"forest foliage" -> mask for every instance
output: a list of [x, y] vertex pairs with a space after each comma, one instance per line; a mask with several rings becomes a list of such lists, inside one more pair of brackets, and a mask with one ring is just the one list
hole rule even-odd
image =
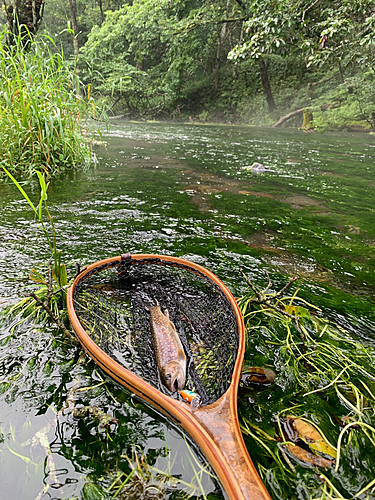
[[[113, 114], [123, 114], [130, 118], [165, 119], [226, 122], [271, 125], [288, 112], [302, 108], [312, 108], [315, 128], [373, 128], [375, 124], [375, 82], [374, 69], [375, 47], [375, 8], [372, 0], [317, 0], [264, 0], [257, 2], [246, 0], [218, 0], [214, 2], [203, 0], [140, 0], [126, 1], [98, 0], [87, 2], [77, 0], [77, 13], [80, 77], [86, 86], [91, 85]], [[63, 0], [50, 0], [46, 7], [45, 24], [51, 34], [60, 36], [66, 52], [71, 50], [71, 37], [65, 28], [70, 18]], [[58, 17], [60, 25], [48, 10], [48, 5], [62, 15]], [[301, 125], [302, 117], [297, 117], [294, 125]]]
[[[313, 121], [310, 127], [318, 130], [331, 129], [370, 129], [375, 127], [375, 8], [372, 0], [264, 0], [257, 2], [246, 0], [93, 0], [87, 2], [83, 0], [48, 0], [45, 4], [43, 23], [40, 30], [56, 40], [55, 50], [63, 51], [68, 58], [79, 48], [78, 65], [83, 91], [89, 89], [107, 106], [109, 113], [135, 119], [172, 119], [180, 121], [218, 121], [259, 125], [273, 125], [283, 116], [295, 110], [309, 108], [313, 113]], [[286, 125], [302, 126], [302, 116], [298, 115]], [[76, 14], [73, 20], [69, 4], [75, 6]]]
[[[49, 0], [44, 3], [43, 22], [40, 14], [30, 43], [20, 49], [23, 40], [28, 39], [35, 23], [11, 37], [4, 32], [1, 48], [1, 73], [3, 92], [0, 98], [3, 144], [10, 144], [3, 155], [6, 167], [12, 170], [17, 166], [28, 176], [38, 164], [46, 172], [64, 169], [86, 161], [89, 157], [80, 121], [85, 112], [97, 119], [93, 97], [113, 115], [122, 115], [131, 119], [163, 119], [180, 121], [242, 123], [254, 125], [275, 125], [282, 116], [297, 111], [286, 125], [301, 127], [303, 110], [309, 111], [309, 123], [303, 128], [319, 130], [370, 130], [375, 128], [375, 8], [372, 0], [264, 0], [257, 2], [246, 0], [218, 0], [212, 3], [206, 0], [69, 0]], [[15, 25], [10, 4], [2, 13], [8, 28]]]

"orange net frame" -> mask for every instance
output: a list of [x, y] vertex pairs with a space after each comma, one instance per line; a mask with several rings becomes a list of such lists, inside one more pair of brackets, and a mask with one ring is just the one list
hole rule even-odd
[[[221, 290], [211, 279], [185, 264], [169, 263], [156, 258], [149, 258], [138, 260], [130, 258], [103, 264], [84, 276], [75, 286], [73, 296], [75, 312], [86, 332], [101, 349], [120, 364], [166, 394], [171, 395], [160, 381], [151, 336], [149, 307], [156, 299], [160, 303], [162, 310], [167, 309], [171, 320], [176, 327], [187, 357], [187, 378], [185, 388], [198, 393], [204, 406], [214, 402], [229, 388], [238, 347], [238, 326], [232, 306]], [[180, 398], [177, 392], [172, 397]]]
[[[201, 266], [176, 257], [149, 255], [133, 255], [128, 254], [94, 263], [81, 271], [68, 291], [68, 312], [74, 331], [87, 352], [110, 376], [162, 412], [187, 431], [200, 448], [214, 469], [230, 500], [271, 500], [248, 454], [239, 426], [237, 410], [237, 394], [245, 347], [245, 327], [238, 305], [229, 290], [215, 275]], [[197, 392], [203, 404], [197, 409], [183, 401], [177, 392], [171, 394], [160, 381], [152, 340], [149, 306], [155, 304], [155, 298], [163, 309], [168, 309], [170, 318], [175, 325], [187, 358], [187, 378], [185, 388]]]

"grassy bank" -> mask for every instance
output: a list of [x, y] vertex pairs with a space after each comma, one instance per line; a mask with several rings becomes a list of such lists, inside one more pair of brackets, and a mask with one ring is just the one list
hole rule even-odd
[[0, 46], [0, 83], [2, 91], [0, 95], [0, 161], [12, 174], [24, 178], [30, 177], [35, 170], [49, 175], [59, 173], [71, 168], [90, 162], [93, 158], [90, 147], [90, 139], [82, 120], [94, 106], [90, 99], [83, 99], [77, 93], [77, 76], [61, 54], [53, 53], [48, 48], [48, 40], [43, 38], [31, 44], [29, 50], [24, 50], [20, 42], [10, 50], [4, 42], [6, 33], [3, 31]]

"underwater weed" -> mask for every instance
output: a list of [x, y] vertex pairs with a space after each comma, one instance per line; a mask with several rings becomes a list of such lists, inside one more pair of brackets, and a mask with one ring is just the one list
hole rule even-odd
[[[67, 319], [66, 302], [66, 291], [70, 284], [68, 279], [66, 266], [61, 260], [61, 255], [56, 245], [56, 232], [54, 222], [48, 208], [47, 199], [47, 191], [49, 186], [41, 172], [36, 171], [41, 189], [40, 199], [38, 205], [34, 205], [27, 194], [19, 183], [7, 169], [3, 165], [3, 169], [21, 193], [32, 209], [36, 218], [42, 229], [51, 253], [51, 259], [47, 265], [47, 277], [41, 274], [38, 270], [32, 269], [29, 276], [31, 280], [38, 284], [38, 288], [32, 291], [24, 298], [6, 310], [10, 314], [17, 315], [21, 317], [20, 321], [13, 326], [12, 332], [19, 323], [29, 318], [33, 318], [44, 323], [48, 319], [52, 319], [75, 344], [76, 340], [65, 326], [63, 321]], [[44, 220], [46, 214], [49, 225], [49, 229]]]
[[372, 497], [375, 469], [375, 350], [361, 343], [341, 327], [325, 319], [318, 309], [298, 295], [298, 290], [289, 297], [284, 293], [270, 291], [270, 285], [262, 292], [247, 280], [249, 288], [238, 302], [244, 317], [248, 335], [245, 362], [250, 366], [269, 366], [277, 372], [275, 384], [258, 392], [247, 387], [241, 387], [239, 404], [241, 428], [254, 461], [271, 494], [280, 499], [293, 499], [309, 497], [315, 499]]
[[[206, 466], [202, 466], [196, 459], [186, 442], [190, 453], [189, 462], [195, 472], [190, 483], [184, 481], [180, 478], [172, 475], [172, 468], [173, 462], [170, 453], [167, 449], [166, 454], [167, 462], [165, 470], [161, 470], [150, 464], [147, 456], [140, 454], [134, 447], [131, 458], [126, 455], [122, 456], [128, 463], [130, 470], [129, 474], [119, 471], [107, 491], [114, 500], [137, 500], [142, 499], [146, 500], [157, 499], [163, 500], [171, 497], [171, 491], [174, 498], [183, 500], [195, 497], [203, 500], [207, 500], [201, 481], [204, 474], [214, 477]], [[177, 486], [183, 487], [183, 490], [177, 488]]]

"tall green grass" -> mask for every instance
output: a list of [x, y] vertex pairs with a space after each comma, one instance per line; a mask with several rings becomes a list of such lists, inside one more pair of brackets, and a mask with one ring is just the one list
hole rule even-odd
[[44, 176], [40, 171], [36, 171], [41, 189], [40, 199], [38, 205], [34, 205], [29, 197], [20, 184], [6, 168], [2, 166], [2, 170], [6, 173], [21, 193], [32, 209], [37, 220], [43, 231], [46, 240], [50, 249], [50, 260], [47, 265], [47, 275], [42, 274], [39, 269], [31, 269], [29, 278], [39, 286], [36, 290], [34, 286], [30, 294], [23, 298], [17, 303], [11, 306], [7, 311], [10, 314], [19, 315], [21, 319], [12, 329], [12, 334], [15, 327], [24, 320], [32, 317], [39, 321], [44, 322], [52, 319], [69, 336], [71, 335], [66, 329], [63, 322], [67, 317], [66, 304], [66, 291], [70, 284], [68, 279], [66, 266], [62, 261], [60, 252], [57, 248], [55, 227], [53, 219], [49, 211], [47, 201], [47, 192], [49, 185], [45, 180]]
[[82, 117], [87, 115], [88, 110], [95, 111], [94, 103], [87, 99], [83, 99], [74, 92], [74, 80], [76, 76], [61, 53], [52, 53], [49, 47], [53, 41], [45, 37], [31, 44], [26, 52], [19, 38], [17, 45], [9, 49], [5, 43], [5, 30], [0, 36], [2, 40], [0, 44], [0, 163], [16, 176], [30, 177], [35, 170], [49, 175], [54, 174], [91, 161], [92, 157], [89, 141], [82, 129]]

